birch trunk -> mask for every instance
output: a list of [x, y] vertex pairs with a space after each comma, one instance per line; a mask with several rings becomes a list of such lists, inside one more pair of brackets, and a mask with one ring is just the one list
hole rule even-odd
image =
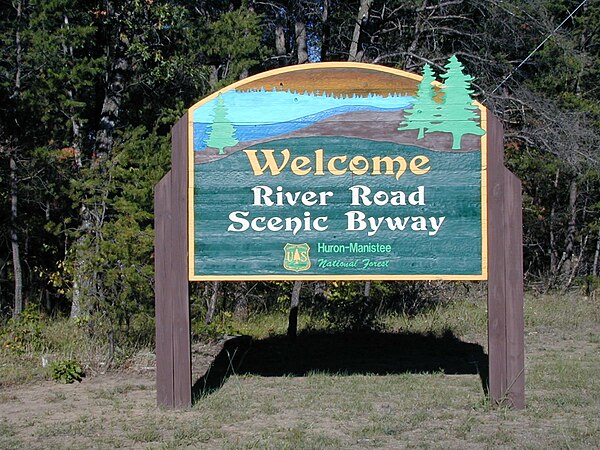
[[[16, 154], [17, 150], [11, 144], [9, 161], [10, 175], [10, 202], [11, 206], [10, 219], [10, 232], [14, 282], [14, 302], [13, 317], [18, 319], [23, 309], [23, 279], [20, 255], [20, 244], [17, 230], [18, 208], [18, 180]], [[15, 34], [15, 76], [11, 98], [16, 98], [20, 95], [21, 85], [22, 55], [22, 47], [20, 30], [22, 15], [22, 2], [18, 1], [13, 4], [16, 10], [17, 18], [17, 22]]]
[[13, 317], [18, 319], [23, 309], [23, 291], [22, 270], [20, 256], [20, 248], [17, 230], [17, 226], [18, 212], [17, 208], [18, 200], [18, 189], [17, 166], [14, 153], [16, 150], [12, 149], [10, 159], [10, 181], [11, 211], [10, 230], [13, 268], [14, 282], [14, 302]]
[[212, 284], [212, 292], [210, 300], [209, 300], [205, 322], [208, 326], [212, 323], [216, 309], [216, 304], [219, 297], [220, 289], [220, 282], [215, 280]]
[[359, 46], [363, 24], [368, 20], [371, 6], [374, 0], [361, 0], [358, 14], [356, 19], [353, 33], [349, 51], [349, 56], [348, 61], [355, 61], [359, 62], [362, 60], [363, 52], [359, 50]]
[[300, 19], [296, 19], [295, 26], [296, 45], [297, 61], [298, 64], [302, 64], [307, 62], [308, 60], [307, 43], [306, 26], [304, 21]]

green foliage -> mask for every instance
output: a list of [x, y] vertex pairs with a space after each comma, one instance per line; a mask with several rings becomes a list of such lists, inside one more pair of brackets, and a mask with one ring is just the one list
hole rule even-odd
[[152, 205], [153, 199], [153, 187], [164, 173], [170, 151], [168, 138], [146, 131], [143, 126], [123, 133], [118, 140], [105, 175], [94, 168], [84, 172], [82, 179], [73, 182], [73, 199], [87, 197], [87, 203], [104, 204], [104, 219], [78, 241], [77, 251], [69, 254], [68, 269], [72, 281], [76, 270], [85, 271], [90, 278], [96, 278], [96, 284], [84, 290], [85, 308], [99, 314], [95, 319], [95, 325], [116, 335], [116, 339], [128, 340], [131, 321], [135, 315], [152, 314], [153, 302], [152, 278], [153, 274], [152, 256], [154, 243]]
[[0, 348], [18, 354], [22, 354], [26, 352], [43, 350], [45, 346], [43, 335], [44, 324], [41, 315], [35, 306], [28, 305], [22, 313], [19, 318], [11, 318], [4, 327], [0, 328]]
[[216, 341], [226, 336], [241, 334], [236, 327], [233, 319], [233, 315], [229, 312], [225, 311], [215, 317], [211, 324], [206, 324], [201, 318], [193, 321], [191, 329], [193, 338], [204, 342], [211, 342]]
[[68, 360], [52, 361], [49, 366], [49, 371], [53, 380], [67, 384], [70, 384], [76, 381], [81, 382], [83, 377], [85, 377], [85, 373], [80, 363], [77, 360], [72, 359]]
[[205, 33], [206, 40], [203, 46], [208, 57], [214, 60], [221, 79], [216, 87], [224, 86], [238, 79], [240, 75], [258, 63], [260, 58], [264, 57], [265, 50], [261, 45], [261, 25], [260, 16], [245, 6], [238, 9], [225, 12], [215, 21], [209, 24]]
[[[304, 20], [311, 60], [347, 60], [356, 21], [356, 9], [330, 2], [326, 22], [322, 2], [255, 3], [241, 2], [176, 2], [165, 0], [114, 2], [51, 0], [40, 2], [19, 0], [0, 3], [0, 171], [0, 310], [5, 325], [0, 330], [0, 342], [6, 354], [24, 356], [49, 349], [66, 355], [85, 344], [106, 350], [110, 340], [115, 353], [125, 355], [138, 345], [151, 345], [153, 334], [153, 185], [169, 170], [170, 128], [191, 104], [210, 93], [245, 76], [293, 62], [298, 40], [293, 30]], [[597, 290], [598, 264], [594, 264], [600, 229], [600, 172], [596, 154], [600, 109], [597, 99], [600, 58], [598, 52], [600, 6], [589, 2], [539, 49], [494, 95], [488, 95], [577, 4], [571, 1], [489, 2], [432, 3], [424, 12], [421, 1], [394, 1], [364, 24], [358, 46], [364, 60], [415, 71], [427, 60], [418, 92], [419, 103], [406, 112], [405, 129], [418, 129], [420, 138], [429, 131], [443, 131], [444, 120], [451, 119], [435, 101], [431, 80], [451, 54], [459, 55], [461, 62], [453, 59], [446, 65], [444, 102], [469, 128], [454, 135], [455, 147], [464, 131], [478, 134], [470, 97], [480, 95], [505, 123], [507, 165], [523, 180], [527, 282], [555, 286], [579, 285], [592, 294]], [[311, 312], [314, 323], [326, 323], [330, 328], [352, 329], [376, 326], [382, 313], [396, 313], [406, 318], [442, 302], [442, 289], [428, 283], [373, 283], [368, 303], [364, 301], [362, 283], [330, 283], [327, 287], [328, 298], [314, 299], [314, 283], [304, 283], [300, 312]], [[25, 298], [30, 306], [19, 320], [10, 320], [14, 275], [11, 263], [9, 154], [16, 155], [18, 186], [17, 235], [21, 248]], [[278, 311], [285, 322], [293, 283], [248, 283], [249, 327], [258, 313]], [[216, 336], [243, 328], [227, 316], [235, 309], [235, 283], [223, 283], [214, 326], [195, 324], [197, 335]], [[81, 295], [82, 323], [64, 320], [76, 291]], [[97, 138], [109, 127], [113, 142], [99, 158]], [[234, 144], [235, 130], [220, 128], [222, 148]], [[421, 112], [431, 111], [438, 120], [422, 125]], [[226, 119], [226, 104], [215, 110], [215, 119]], [[578, 188], [575, 204], [569, 205], [569, 186]], [[112, 115], [101, 114], [106, 105], [115, 106]], [[205, 305], [199, 305], [196, 317], [203, 317]], [[473, 88], [467, 72], [478, 78]], [[51, 312], [51, 320], [36, 311]]]
[[331, 283], [326, 293], [325, 297], [313, 306], [313, 312], [322, 316], [332, 329], [338, 330], [349, 331], [370, 330], [379, 328], [378, 318], [378, 312], [375, 307], [373, 296], [367, 297], [364, 296], [364, 283], [335, 281]]

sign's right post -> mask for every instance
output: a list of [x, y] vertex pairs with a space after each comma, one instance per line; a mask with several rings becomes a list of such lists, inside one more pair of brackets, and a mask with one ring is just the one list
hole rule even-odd
[[500, 121], [488, 111], [487, 116], [487, 145], [488, 151], [487, 184], [488, 199], [487, 203], [488, 237], [488, 342], [489, 364], [489, 396], [494, 403], [507, 403], [518, 409], [525, 408], [524, 383], [524, 327], [523, 302], [522, 206], [521, 181], [504, 166], [503, 130]]

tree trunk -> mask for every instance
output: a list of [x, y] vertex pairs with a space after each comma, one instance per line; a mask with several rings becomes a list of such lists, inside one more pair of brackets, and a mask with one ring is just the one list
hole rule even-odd
[[205, 323], [208, 325], [212, 323], [216, 309], [216, 304], [219, 296], [220, 290], [220, 282], [215, 280], [212, 284], [212, 294], [210, 300], [208, 304], [207, 312], [205, 320]]
[[576, 206], [578, 194], [577, 180], [573, 178], [570, 183], [569, 190], [569, 204], [568, 208], [569, 214], [569, 220], [567, 226], [567, 231], [564, 250], [558, 265], [558, 274], [561, 275], [561, 280], [565, 282], [568, 278], [574, 263], [573, 258], [575, 242], [577, 211]]
[[[69, 117], [72, 127], [73, 138], [72, 145], [74, 152], [74, 158], [77, 166], [80, 170], [82, 167], [81, 153], [82, 137], [82, 119], [78, 116], [74, 107], [70, 105], [69, 112]], [[62, 43], [63, 49], [63, 54], [68, 62], [72, 71], [75, 62], [74, 57], [73, 46], [64, 39]], [[76, 91], [71, 87], [67, 89], [67, 94], [72, 104], [75, 102], [76, 95]], [[64, 35], [68, 35], [70, 26], [69, 20], [67, 15], [64, 15], [63, 20], [63, 26], [67, 31]]]
[[9, 160], [10, 169], [10, 189], [11, 205], [10, 228], [11, 244], [14, 279], [14, 302], [13, 317], [18, 318], [23, 310], [22, 275], [22, 270], [20, 256], [20, 249], [17, 230], [18, 209], [17, 211], [18, 191], [17, 164], [14, 153], [17, 151], [11, 148], [10, 161]]
[[595, 278], [599, 275], [599, 271], [600, 251], [600, 223], [599, 221], [599, 226], [597, 240], [594, 256], [592, 268], [592, 274]]
[[[107, 172], [107, 164], [111, 157], [114, 141], [114, 132], [118, 122], [125, 93], [126, 75], [129, 69], [129, 64], [125, 57], [127, 47], [126, 38], [121, 32], [118, 23], [112, 33], [109, 44], [105, 51], [107, 57], [111, 62], [107, 77], [105, 91], [95, 143], [94, 158], [92, 162], [92, 167], [99, 171], [99, 180], [103, 183], [99, 191], [100, 200], [94, 199], [89, 206], [84, 199], [81, 208], [81, 223], [79, 231], [80, 236], [77, 241], [77, 251], [73, 289], [71, 313], [72, 318], [77, 317], [87, 305], [83, 305], [82, 299], [87, 297], [94, 298], [103, 298], [103, 288], [98, 281], [98, 272], [94, 267], [89, 271], [85, 249], [88, 245], [85, 236], [94, 233], [95, 247], [88, 250], [98, 252], [99, 239], [106, 211], [107, 177], [102, 176]], [[106, 8], [109, 16], [113, 16], [112, 5], [107, 1]], [[112, 17], [116, 22], [120, 19]]]
[[578, 194], [577, 180], [573, 179], [570, 184], [569, 197], [569, 211], [570, 215], [568, 224], [567, 229], [567, 237], [566, 241], [565, 252], [569, 258], [573, 254], [575, 239], [576, 225], [577, 211], [576, 206]]
[[[23, 286], [22, 269], [20, 255], [20, 246], [17, 229], [18, 209], [18, 181], [16, 155], [17, 150], [14, 146], [10, 145], [9, 151], [10, 185], [11, 210], [10, 217], [10, 232], [14, 282], [14, 300], [13, 317], [18, 319], [23, 309]], [[15, 53], [15, 76], [11, 98], [17, 99], [20, 95], [21, 85], [22, 51], [21, 34], [20, 34], [22, 14], [22, 2], [18, 1], [13, 4], [16, 10]]]
[[295, 22], [296, 49], [297, 59], [297, 63], [300, 64], [306, 63], [308, 60], [307, 44], [306, 39], [307, 39], [305, 22], [298, 17]]
[[[554, 231], [555, 220], [556, 210], [555, 202], [553, 202], [550, 213], [549, 235], [550, 251], [550, 271], [552, 275], [551, 278], [553, 280], [558, 272], [558, 253]], [[560, 172], [561, 170], [557, 169], [553, 185], [554, 185], [555, 191], [557, 190]], [[550, 288], [553, 281], [551, 282], [548, 288]]]
[[326, 300], [327, 281], [316, 281], [314, 284], [314, 296], [315, 300], [320, 301]]
[[23, 2], [19, 1], [14, 4], [16, 11], [16, 20], [15, 43], [15, 78], [11, 98], [15, 98], [19, 95], [21, 87], [21, 79], [22, 57], [22, 47], [20, 29], [21, 29], [22, 9], [22, 3]]
[[284, 26], [281, 24], [277, 24], [275, 31], [275, 52], [277, 56], [284, 56], [287, 52], [286, 48], [285, 35]]
[[294, 281], [291, 298], [289, 317], [287, 333], [287, 338], [294, 340], [297, 336], [298, 314], [298, 310], [300, 298], [300, 294], [302, 285], [302, 281]]
[[369, 17], [370, 10], [373, 0], [361, 0], [358, 14], [356, 20], [349, 52], [349, 56], [348, 61], [356, 61], [361, 62], [363, 53], [360, 49], [359, 51], [359, 46], [363, 24], [367, 22]]
[[320, 61], [327, 61], [328, 57], [329, 49], [330, 45], [331, 27], [329, 21], [329, 14], [330, 0], [324, 0], [322, 4], [322, 12], [321, 16], [322, 28], [321, 42], [320, 57]]
[[[125, 87], [125, 73], [128, 69], [128, 61], [122, 56], [118, 56], [115, 61], [111, 69], [110, 76], [107, 86], [100, 118], [99, 128], [96, 139], [96, 163], [102, 171], [105, 167], [106, 163], [110, 156], [113, 147], [115, 127], [119, 118]], [[119, 53], [124, 52], [124, 47]], [[120, 43], [118, 47], [123, 47]]]
[[241, 320], [247, 320], [249, 315], [248, 307], [247, 290], [247, 282], [236, 282], [234, 297], [235, 297], [234, 316]]
[[565, 287], [566, 289], [570, 288], [577, 274], [578, 274], [581, 262], [583, 260], [584, 252], [587, 247], [587, 242], [589, 238], [589, 234], [587, 234], [582, 241], [579, 249], [579, 253], [576, 257], [575, 254], [571, 259], [570, 267], [570, 272]]

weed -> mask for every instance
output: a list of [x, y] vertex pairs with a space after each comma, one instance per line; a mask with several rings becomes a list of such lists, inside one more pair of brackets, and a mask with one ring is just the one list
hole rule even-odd
[[128, 438], [136, 442], [148, 443], [152, 442], [156, 442], [160, 441], [162, 437], [156, 426], [147, 426], [135, 431], [128, 434]]
[[52, 392], [51, 394], [46, 397], [46, 401], [50, 403], [63, 401], [66, 400], [66, 395], [62, 392]]
[[50, 364], [49, 369], [52, 379], [67, 384], [73, 383], [75, 381], [81, 382], [82, 378], [86, 375], [81, 365], [77, 360], [72, 359], [70, 360], [64, 360], [54, 361]]
[[18, 397], [16, 395], [8, 393], [1, 393], [0, 396], [0, 404], [5, 403], [16, 401], [18, 400]]

